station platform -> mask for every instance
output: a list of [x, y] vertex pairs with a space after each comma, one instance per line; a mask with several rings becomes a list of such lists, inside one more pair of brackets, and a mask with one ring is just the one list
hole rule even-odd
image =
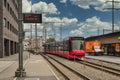
[[29, 60], [28, 58], [28, 62], [27, 60], [26, 63], [24, 65], [25, 70], [26, 74], [26, 77], [13, 79], [16, 80], [58, 80], [57, 76], [55, 74], [47, 63], [42, 56], [38, 55], [35, 55], [31, 54]]
[[86, 58], [91, 58], [101, 60], [111, 62], [115, 63], [120, 64], [120, 57], [110, 56], [88, 56], [87, 54]]
[[24, 51], [26, 52], [23, 52], [24, 57], [23, 64], [26, 74], [26, 77], [19, 77], [21, 78], [15, 77], [15, 73], [18, 67], [18, 54], [15, 54], [4, 58], [0, 58], [0, 80], [59, 80], [59, 79], [55, 74], [48, 64], [46, 60], [40, 55], [35, 55], [28, 53], [30, 52]]

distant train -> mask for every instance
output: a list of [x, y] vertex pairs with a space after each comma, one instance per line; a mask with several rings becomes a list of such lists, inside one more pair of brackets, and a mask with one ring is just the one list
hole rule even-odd
[[84, 42], [84, 37], [69, 37], [61, 41], [52, 42], [46, 43], [44, 45], [44, 53], [56, 54], [57, 55], [62, 56], [69, 59], [76, 59], [77, 58], [84, 59], [85, 57]]

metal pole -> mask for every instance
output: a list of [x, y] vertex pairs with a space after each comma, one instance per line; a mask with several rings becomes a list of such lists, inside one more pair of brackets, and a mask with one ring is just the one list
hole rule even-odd
[[[32, 23], [31, 25], [31, 51], [32, 49]], [[32, 1], [31, 3], [31, 14], [32, 12]]]
[[112, 34], [114, 31], [114, 0], [112, 0]]
[[53, 24], [52, 24], [53, 36], [55, 40], [56, 36], [55, 31], [56, 33], [54, 26], [53, 28]]
[[113, 0], [111, 1], [106, 1], [106, 4], [108, 2], [112, 2], [112, 8], [105, 8], [108, 9], [112, 9], [112, 32], [114, 32], [114, 16], [115, 10], [119, 10], [119, 8], [115, 8], [114, 4], [115, 5], [114, 3], [120, 3], [119, 1], [115, 1]]
[[62, 40], [62, 25], [60, 28], [60, 40]]
[[45, 25], [45, 43], [47, 40], [46, 41], [47, 34], [47, 30]]
[[18, 6], [19, 4], [18, 9], [18, 17], [19, 21], [18, 19], [19, 23], [18, 22], [19, 28], [18, 26], [19, 30], [19, 66], [16, 72], [15, 73], [16, 78], [17, 77], [21, 77], [26, 76], [26, 73], [23, 68], [23, 30], [22, 17], [22, 0], [18, 0]]
[[[31, 49], [30, 47], [31, 50], [29, 51], [32, 51], [32, 23], [31, 26], [31, 32], [30, 36], [31, 34], [30, 45]], [[30, 52], [29, 54], [29, 59], [30, 57]]]
[[103, 36], [104, 34], [104, 27], [103, 29]]
[[[60, 39], [62, 39], [62, 24], [61, 24], [60, 31]], [[47, 33], [46, 26], [44, 27], [45, 29], [45, 40], [46, 42], [46, 37]], [[46, 23], [63, 23], [65, 22], [43, 22]], [[54, 38], [56, 38], [55, 29], [54, 30]], [[53, 29], [53, 24], [52, 27]]]
[[35, 23], [35, 30], [36, 42], [36, 54], [37, 52], [38, 45], [37, 36], [37, 23]]
[[22, 43], [23, 38], [22, 34], [23, 32], [23, 30], [22, 26], [23, 28], [22, 19], [22, 1], [19, 1], [19, 6], [20, 4], [19, 9], [19, 69], [22, 77], [23, 64], [23, 43], [22, 45], [23, 41]]
[[98, 28], [98, 36], [99, 34], [99, 26]]
[[44, 34], [45, 36], [44, 31], [44, 25], [43, 27], [43, 32], [42, 30], [43, 39], [45, 40]]

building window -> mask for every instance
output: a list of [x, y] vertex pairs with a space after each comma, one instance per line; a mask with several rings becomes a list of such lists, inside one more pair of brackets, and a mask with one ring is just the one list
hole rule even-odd
[[3, 26], [6, 27], [6, 18], [4, 18], [3, 21]]
[[10, 10], [10, 6], [8, 2], [7, 4], [7, 6], [8, 12]]
[[10, 24], [8, 20], [7, 25], [8, 30], [9, 28], [9, 26]]
[[10, 13], [12, 16], [12, 8], [10, 6]]
[[10, 23], [10, 32], [11, 30], [12, 25]]
[[6, 2], [8, 1], [4, 0], [4, 5], [6, 8]]
[[18, 2], [19, 1], [15, 0], [15, 5], [17, 9], [18, 7]]

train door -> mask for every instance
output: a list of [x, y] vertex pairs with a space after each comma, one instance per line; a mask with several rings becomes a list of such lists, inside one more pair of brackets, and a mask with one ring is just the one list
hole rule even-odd
[[63, 54], [67, 57], [69, 58], [69, 54], [70, 56], [69, 51], [69, 40], [65, 40], [67, 41], [64, 41], [63, 46], [64, 44], [63, 49]]

